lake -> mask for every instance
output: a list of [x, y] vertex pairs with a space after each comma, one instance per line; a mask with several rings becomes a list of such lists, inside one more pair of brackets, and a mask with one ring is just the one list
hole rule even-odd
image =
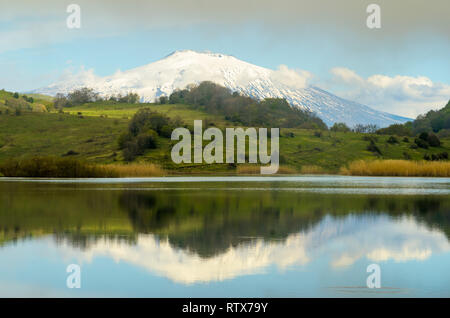
[[[298, 177], [189, 177], [102, 179], [22, 179], [0, 178], [0, 297], [337, 297], [450, 297], [450, 178], [388, 178], [332, 176], [302, 176]], [[81, 288], [67, 288], [67, 269], [70, 264], [80, 265]], [[381, 288], [368, 288], [366, 282], [369, 275], [366, 268], [372, 264], [379, 264]]]

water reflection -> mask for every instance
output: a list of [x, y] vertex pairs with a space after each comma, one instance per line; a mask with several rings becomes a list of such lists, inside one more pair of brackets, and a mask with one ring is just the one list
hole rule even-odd
[[333, 271], [352, 266], [361, 259], [373, 262], [403, 262], [428, 260], [432, 255], [450, 253], [450, 201], [447, 195], [393, 195], [316, 193], [289, 191], [264, 191], [263, 187], [253, 191], [190, 190], [188, 185], [160, 190], [152, 188], [128, 190], [113, 188], [93, 191], [92, 186], [13, 183], [0, 183], [0, 246], [6, 247], [18, 242], [32, 240], [51, 235], [64, 257], [75, 257], [81, 262], [94, 262], [97, 257], [105, 257], [142, 268], [153, 274], [166, 277], [177, 283], [219, 282], [242, 276], [264, 273], [273, 266], [282, 271], [307, 265], [317, 259], [326, 258], [328, 266]]
[[411, 217], [402, 217], [395, 220], [386, 216], [355, 216], [351, 215], [343, 218], [327, 217], [309, 229], [295, 234], [291, 234], [282, 240], [266, 240], [259, 238], [234, 246], [230, 246], [219, 254], [209, 257], [202, 257], [198, 254], [172, 245], [168, 239], [160, 240], [156, 235], [140, 235], [135, 245], [131, 247], [120, 242], [104, 241], [93, 243], [89, 249], [82, 251], [71, 248], [65, 252], [83, 262], [91, 262], [95, 257], [107, 256], [118, 262], [123, 261], [144, 268], [152, 273], [164, 276], [176, 282], [187, 284], [201, 282], [221, 281], [239, 276], [261, 273], [270, 266], [275, 266], [282, 271], [292, 266], [303, 266], [313, 259], [326, 255], [330, 258], [329, 264], [331, 268], [350, 266], [359, 259], [365, 258], [373, 262], [393, 261], [402, 262], [413, 260], [421, 261], [429, 258], [432, 254], [448, 252], [450, 248], [449, 241], [442, 232], [428, 228]]

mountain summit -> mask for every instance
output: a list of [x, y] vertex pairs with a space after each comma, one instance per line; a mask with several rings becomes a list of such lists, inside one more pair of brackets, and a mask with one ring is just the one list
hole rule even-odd
[[211, 81], [243, 94], [258, 99], [271, 98], [285, 98], [292, 106], [309, 110], [316, 113], [328, 126], [336, 122], [343, 122], [350, 126], [358, 124], [375, 124], [380, 127], [384, 127], [394, 123], [401, 123], [410, 119], [371, 109], [367, 106], [340, 98], [317, 87], [307, 85], [303, 77], [297, 73], [286, 68], [273, 70], [257, 66], [240, 60], [230, 55], [215, 53], [186, 50], [175, 52], [156, 62], [122, 72], [118, 71], [112, 75], [104, 77], [97, 77], [90, 71], [84, 71], [79, 74], [66, 78], [47, 87], [35, 90], [33, 92], [51, 95], [59, 93], [67, 93], [77, 88], [84, 87], [91, 87], [103, 96], [114, 95], [119, 93], [136, 92], [140, 95], [142, 102], [153, 102], [158, 96], [169, 95], [176, 89], [184, 88], [190, 84], [195, 84], [204, 81]]

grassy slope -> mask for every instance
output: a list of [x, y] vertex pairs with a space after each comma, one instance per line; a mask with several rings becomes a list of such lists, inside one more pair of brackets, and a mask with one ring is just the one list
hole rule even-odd
[[71, 150], [80, 153], [74, 157], [97, 162], [110, 162], [116, 149], [116, 141], [118, 136], [127, 126], [127, 120], [121, 119], [111, 119], [96, 117], [87, 117], [81, 118], [71, 115], [51, 113], [25, 113], [20, 116], [0, 115], [0, 160], [24, 157], [32, 155], [53, 155], [60, 156]]
[[[7, 110], [14, 112], [16, 108], [26, 111], [32, 110], [34, 112], [45, 112], [52, 107], [52, 98], [48, 96], [44, 95], [36, 94], [20, 94], [18, 99], [13, 97], [13, 93], [2, 90], [0, 90], [0, 109], [3, 113]], [[34, 101], [33, 103], [27, 102], [21, 97], [25, 95], [29, 97], [33, 97]]]
[[[83, 106], [66, 109], [70, 114], [47, 113], [24, 113], [20, 116], [0, 114], [0, 160], [35, 155], [62, 155], [71, 150], [77, 152], [76, 158], [82, 158], [93, 162], [108, 163], [122, 160], [121, 152], [117, 150], [116, 142], [118, 135], [126, 129], [128, 120], [140, 107], [149, 107], [156, 111], [164, 113], [173, 118], [179, 117], [191, 126], [194, 119], [207, 119], [218, 127], [233, 126], [221, 116], [211, 115], [192, 109], [185, 105], [117, 104], [88, 104]], [[281, 129], [280, 148], [281, 164], [291, 166], [299, 170], [303, 165], [319, 165], [329, 172], [337, 172], [340, 167], [356, 159], [376, 158], [374, 154], [366, 150], [368, 143], [363, 138], [367, 134], [323, 132], [321, 137], [316, 137], [313, 130]], [[228, 165], [187, 165], [181, 166], [173, 164], [170, 159], [171, 140], [160, 138], [158, 149], [151, 150], [136, 160], [160, 163], [166, 168], [182, 171], [230, 171], [235, 170]], [[399, 137], [399, 144], [390, 145], [386, 141], [390, 136], [377, 136], [377, 145], [383, 153], [382, 159], [404, 159], [404, 151], [413, 159], [422, 159], [425, 153], [450, 152], [450, 138], [444, 139], [442, 147], [426, 149], [410, 149], [414, 138], [409, 138], [409, 142], [405, 142]], [[295, 137], [286, 137], [287, 132], [293, 132]], [[82, 113], [82, 118], [76, 114]]]

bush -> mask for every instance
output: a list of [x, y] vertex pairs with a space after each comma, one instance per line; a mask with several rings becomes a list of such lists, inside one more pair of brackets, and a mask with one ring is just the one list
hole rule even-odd
[[159, 104], [167, 104], [169, 101], [168, 97], [166, 96], [160, 96], [159, 99]]
[[171, 136], [173, 129], [171, 126], [167, 125], [166, 125], [162, 127], [160, 133], [161, 136], [167, 138], [171, 138]]
[[144, 108], [139, 110], [133, 117], [130, 122], [128, 129], [133, 136], [137, 136], [139, 133], [149, 131], [147, 130], [151, 129], [155, 131], [160, 135], [163, 127], [171, 124], [171, 120], [166, 116], [157, 112], [152, 111], [148, 108]]
[[431, 133], [427, 135], [429, 136], [428, 137], [427, 140], [428, 144], [432, 147], [438, 147], [442, 144], [441, 143], [439, 139], [435, 134]]
[[428, 146], [428, 142], [423, 139], [419, 137], [420, 138], [415, 138], [415, 143], [419, 148], [428, 149], [429, 145]]
[[99, 95], [98, 93], [93, 90], [94, 89], [84, 87], [84, 88], [74, 90], [67, 95], [67, 99], [70, 105], [79, 105], [100, 100]]
[[119, 149], [124, 149], [126, 147], [127, 143], [131, 141], [133, 138], [131, 134], [127, 132], [120, 134], [117, 143], [118, 141], [118, 145]]
[[419, 136], [418, 138], [422, 140], [427, 141], [428, 139], [428, 133], [426, 132], [422, 132]]
[[448, 153], [446, 152], [441, 152], [443, 153], [431, 154], [425, 154], [423, 157], [423, 159], [429, 161], [433, 161], [448, 160]]
[[155, 149], [157, 146], [156, 133], [152, 132], [148, 131], [150, 132], [139, 134], [136, 139], [139, 154], [142, 154], [145, 150], [150, 149]]
[[367, 150], [372, 151], [370, 152], [376, 153], [380, 155], [382, 154], [381, 150], [379, 149], [373, 140], [372, 139], [367, 147]]
[[391, 136], [387, 139], [387, 143], [392, 144], [397, 144], [398, 142], [397, 138], [393, 136]]

